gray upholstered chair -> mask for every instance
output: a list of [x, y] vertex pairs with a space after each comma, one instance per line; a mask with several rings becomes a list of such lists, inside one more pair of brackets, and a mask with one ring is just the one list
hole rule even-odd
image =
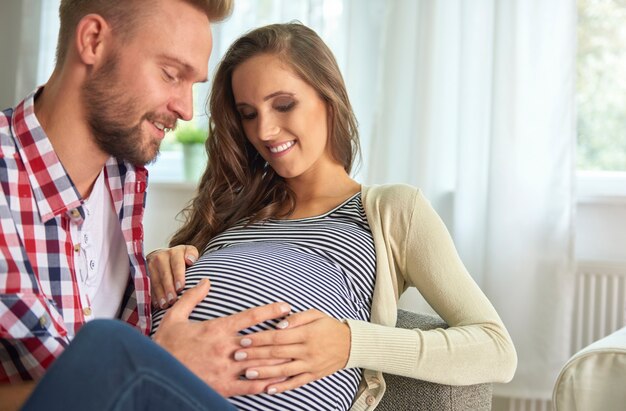
[[[403, 411], [476, 410], [490, 410], [492, 398], [492, 384], [484, 384], [465, 386], [455, 386], [438, 384], [394, 375], [385, 374], [384, 377], [387, 384], [387, 390], [375, 411]], [[439, 328], [447, 328], [446, 324], [438, 317], [398, 310], [397, 328], [418, 328], [424, 330]]]

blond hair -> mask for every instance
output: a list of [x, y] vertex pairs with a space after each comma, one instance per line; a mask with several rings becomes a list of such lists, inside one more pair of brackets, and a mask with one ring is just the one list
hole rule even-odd
[[[69, 47], [77, 26], [81, 19], [88, 14], [97, 14], [103, 17], [112, 27], [120, 37], [122, 41], [133, 35], [134, 31], [138, 26], [137, 21], [147, 15], [151, 10], [147, 1], [143, 0], [62, 0], [59, 9], [60, 26], [56, 54], [57, 65], [63, 64]], [[192, 5], [205, 13], [210, 21], [219, 21], [228, 17], [232, 12], [234, 0], [180, 0]]]

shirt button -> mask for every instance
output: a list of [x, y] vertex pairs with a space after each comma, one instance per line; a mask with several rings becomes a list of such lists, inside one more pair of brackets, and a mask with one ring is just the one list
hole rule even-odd
[[83, 312], [85, 316], [91, 316], [92, 312], [92, 309], [89, 307], [87, 307], [83, 309]]
[[41, 316], [38, 321], [41, 327], [45, 327], [47, 323], [47, 320], [45, 316]]
[[143, 181], [137, 181], [135, 185], [135, 192], [137, 193], [141, 193], [145, 192], [146, 188], [146, 183]]
[[366, 401], [367, 405], [373, 405], [375, 401], [375, 397], [371, 395], [369, 395], [366, 397]]
[[80, 244], [75, 244], [74, 246], [74, 250], [76, 253], [80, 252], [81, 247]]
[[90, 270], [94, 270], [95, 266], [95, 262], [94, 260], [90, 260], [89, 265]]
[[75, 219], [77, 219], [81, 217], [80, 213], [78, 209], [72, 209], [70, 212], [71, 217]]

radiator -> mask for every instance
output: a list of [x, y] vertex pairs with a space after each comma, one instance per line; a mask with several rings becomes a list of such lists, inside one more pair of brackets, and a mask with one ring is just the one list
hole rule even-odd
[[[574, 304], [571, 351], [571, 355], [590, 344], [610, 334], [626, 325], [626, 263], [591, 261], [578, 261], [576, 292]], [[551, 411], [551, 401], [539, 399], [524, 399], [502, 398], [494, 402], [493, 411]]]
[[572, 354], [578, 351], [593, 342], [623, 327], [626, 323], [626, 263], [617, 263], [584, 261], [578, 263], [578, 271], [575, 302], [575, 308], [572, 339]]
[[507, 411], [552, 411], [551, 405], [551, 401], [547, 400], [543, 400], [519, 399], [510, 399], [508, 402], [508, 406]]

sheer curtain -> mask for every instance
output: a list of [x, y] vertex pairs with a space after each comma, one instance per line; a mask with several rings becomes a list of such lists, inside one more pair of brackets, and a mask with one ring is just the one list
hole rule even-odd
[[472, 1], [398, 0], [387, 4], [383, 37], [384, 65], [379, 77], [377, 99], [379, 108], [373, 125], [367, 176], [369, 182], [406, 182], [422, 188], [444, 219], [469, 270], [497, 308], [509, 330], [518, 350], [519, 365], [513, 383], [495, 388], [497, 395], [526, 398], [550, 398], [554, 380], [569, 354], [570, 323], [574, 284], [572, 210], [574, 127], [575, 24], [576, 13], [574, 0], [478, 0]]

